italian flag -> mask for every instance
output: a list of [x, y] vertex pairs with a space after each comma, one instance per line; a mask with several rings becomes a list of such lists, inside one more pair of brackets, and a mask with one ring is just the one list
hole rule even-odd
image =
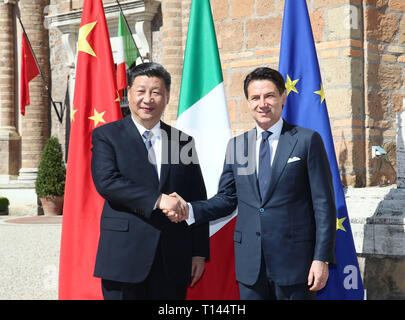
[[119, 91], [120, 97], [122, 100], [123, 89], [127, 88], [127, 82], [126, 69], [130, 67], [136, 60], [140, 55], [136, 46], [134, 40], [125, 20], [122, 12], [120, 12], [119, 20], [118, 25], [118, 49], [117, 62], [117, 90]]
[[[178, 115], [176, 127], [194, 138], [208, 196], [211, 197], [217, 193], [218, 184], [224, 163], [226, 146], [231, 136], [231, 132], [226, 101], [221, 67], [211, 9], [209, 0], [193, 0], [191, 6], [179, 102]], [[239, 299], [238, 287], [235, 278], [233, 235], [236, 212], [235, 214], [210, 223], [210, 259], [207, 263], [205, 271], [201, 279], [193, 288], [189, 288], [186, 299], [193, 300], [211, 299], [218, 300], [229, 300]]]

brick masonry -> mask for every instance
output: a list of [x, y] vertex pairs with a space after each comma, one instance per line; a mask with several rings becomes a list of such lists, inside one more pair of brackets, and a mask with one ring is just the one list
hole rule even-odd
[[[395, 183], [395, 120], [396, 112], [402, 111], [405, 94], [405, 10], [403, 0], [307, 0], [319, 59], [336, 152], [344, 185], [360, 187]], [[277, 68], [280, 44], [284, 0], [211, 0], [214, 19], [222, 65], [230, 119], [234, 135], [254, 126], [242, 90], [242, 80], [253, 68], [264, 65]], [[34, 1], [22, 0], [17, 3], [47, 79], [51, 79], [52, 93], [55, 101], [63, 101], [70, 67], [65, 64], [64, 48], [61, 42], [61, 33], [55, 29], [48, 29], [43, 26], [43, 15], [63, 13], [81, 9], [82, 1], [74, 0], [40, 0]], [[46, 96], [46, 92], [38, 76], [31, 84], [31, 105], [25, 118], [18, 116], [18, 94], [14, 87], [14, 94], [4, 99], [1, 109], [2, 119], [10, 125], [14, 123], [21, 138], [21, 167], [29, 168], [37, 166], [40, 152], [45, 140], [50, 134], [58, 136], [63, 144], [65, 139], [65, 123], [59, 124]], [[152, 34], [152, 58], [163, 64], [171, 72], [173, 79], [171, 100], [163, 119], [173, 125], [177, 116], [177, 107], [180, 88], [183, 57], [186, 40], [191, 0], [172, 0], [161, 2], [161, 24]], [[0, 80], [0, 87], [6, 85], [13, 91], [13, 85], [19, 81], [6, 80], [7, 70], [12, 62], [11, 58], [9, 64], [0, 64], [4, 75]], [[371, 150], [374, 145], [381, 145], [388, 153], [384, 158], [372, 158]], [[14, 39], [16, 50], [20, 50], [19, 42]], [[103, 3], [108, 4], [115, 1], [108, 0]]]
[[[22, 136], [21, 151], [21, 168], [38, 168], [41, 153], [46, 141], [50, 134], [49, 112], [50, 108], [48, 94], [40, 76], [38, 76], [30, 82], [30, 104], [26, 109], [26, 115], [19, 118], [20, 124], [19, 128]], [[21, 17], [35, 53], [40, 67], [46, 82], [50, 84], [49, 57], [49, 41], [48, 32], [44, 24], [44, 19], [45, 9], [49, 2], [48, 0], [39, 0], [35, 1], [27, 0], [21, 0], [18, 2], [21, 13]]]
[[14, 65], [15, 57], [13, 31], [13, 4], [0, 1], [0, 31], [3, 35], [0, 39], [0, 49], [1, 53], [0, 60], [0, 145], [0, 175], [9, 176], [18, 174], [20, 160], [19, 156], [20, 138], [16, 130], [15, 107], [15, 78]]
[[[403, 110], [402, 102], [405, 97], [404, 75], [405, 59], [405, 13], [403, 1], [357, 0], [318, 0], [307, 1], [318, 55], [339, 166], [344, 184], [359, 187], [395, 183], [395, 113]], [[280, 0], [273, 1], [255, 0], [244, 1], [238, 0], [210, 0], [214, 18], [225, 83], [229, 114], [234, 134], [250, 128], [254, 125], [248, 111], [242, 88], [242, 81], [246, 74], [256, 67], [266, 65], [274, 68], [278, 68], [278, 62], [284, 1]], [[182, 7], [176, 10], [183, 10], [183, 21], [182, 26], [171, 27], [171, 20], [177, 18], [163, 15], [163, 26], [167, 25], [165, 32], [184, 38], [186, 34], [190, 1], [182, 1]], [[380, 145], [388, 152], [387, 156], [380, 158], [372, 158], [371, 148], [376, 145]], [[173, 122], [177, 101], [172, 101], [164, 118], [169, 122]], [[167, 57], [163, 54], [162, 62], [171, 64], [176, 61], [174, 56]], [[182, 67], [178, 64], [177, 71]]]

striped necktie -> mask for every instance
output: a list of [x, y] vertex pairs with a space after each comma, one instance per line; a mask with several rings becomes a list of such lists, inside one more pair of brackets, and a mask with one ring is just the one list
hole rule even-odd
[[155, 169], [157, 174], [158, 174], [158, 172], [156, 160], [156, 156], [151, 141], [153, 137], [153, 133], [152, 132], [147, 130], [142, 135], [145, 140], [145, 144], [148, 152], [148, 156], [149, 162], [153, 165]]

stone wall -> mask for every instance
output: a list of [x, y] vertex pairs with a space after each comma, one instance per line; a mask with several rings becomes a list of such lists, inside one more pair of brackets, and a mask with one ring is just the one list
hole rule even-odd
[[[405, 94], [404, 74], [405, 66], [405, 3], [400, 0], [307, 0], [314, 34], [338, 161], [344, 185], [359, 187], [395, 183], [395, 112], [402, 111]], [[234, 135], [255, 125], [248, 111], [242, 88], [243, 77], [254, 68], [263, 65], [277, 68], [280, 45], [284, 0], [210, 0], [212, 8], [223, 71], [229, 114]], [[152, 59], [162, 63], [171, 72], [173, 79], [171, 100], [163, 119], [171, 124], [175, 124], [181, 79], [182, 66], [191, 0], [172, 0], [161, 2], [161, 21], [156, 21], [152, 33]], [[50, 59], [52, 95], [55, 101], [64, 101], [69, 72], [60, 33], [55, 29], [49, 29]], [[22, 167], [36, 166], [38, 155], [30, 156], [31, 148], [41, 148], [43, 137], [48, 132], [58, 136], [63, 145], [65, 141], [65, 123], [60, 124], [53, 109], [50, 110], [51, 130], [47, 127], [45, 110], [41, 121], [37, 114], [35, 121], [18, 120], [16, 126], [21, 128], [24, 123], [28, 131], [38, 124], [43, 127], [42, 133], [34, 135], [37, 142], [33, 144], [27, 141], [27, 133], [22, 136]], [[50, 0], [47, 14], [64, 13], [81, 9], [82, 1], [74, 0]], [[381, 146], [388, 152], [385, 157], [372, 158], [372, 146]], [[28, 25], [35, 20], [25, 17], [25, 1], [20, 1], [19, 5]], [[34, 90], [40, 90], [41, 80], [37, 78], [33, 83]], [[48, 2], [35, 1], [42, 6], [39, 11], [43, 12]], [[49, 103], [37, 100], [33, 93], [33, 103]], [[35, 43], [42, 40], [35, 40], [35, 31], [31, 28]], [[41, 99], [47, 94], [42, 90]], [[115, 1], [103, 1], [107, 5]], [[4, 170], [17, 171], [12, 168]]]
[[19, 152], [21, 140], [17, 130], [17, 126], [15, 114], [16, 97], [15, 96], [16, 88], [15, 84], [16, 76], [15, 70], [16, 54], [14, 47], [14, 25], [13, 20], [14, 8], [14, 4], [0, 1], [0, 31], [3, 35], [0, 40], [0, 49], [1, 53], [0, 60], [0, 72], [1, 76], [0, 81], [0, 181], [7, 182], [11, 176], [16, 176], [20, 167], [20, 161]]
[[[21, 168], [19, 174], [19, 178], [24, 179], [35, 179], [37, 170], [44, 145], [50, 133], [49, 113], [50, 109], [48, 94], [41, 76], [36, 76], [30, 83], [30, 105], [26, 107], [26, 112], [25, 116], [19, 118], [20, 123], [19, 130], [22, 137], [21, 146]], [[44, 11], [50, 0], [44, 0], [32, 2], [31, 0], [20, 0], [18, 3], [21, 14], [21, 19], [24, 25], [37, 59], [39, 67], [46, 83], [49, 84], [51, 79], [50, 74], [49, 45], [49, 40], [48, 31], [45, 27], [44, 22]]]
[[[402, 100], [405, 94], [404, 77], [405, 53], [405, 2], [398, 0], [307, 0], [317, 50], [338, 160], [344, 184], [359, 187], [395, 183], [395, 112], [402, 111]], [[263, 0], [211, 0], [212, 9], [223, 71], [230, 118], [234, 135], [255, 125], [248, 112], [247, 104], [243, 95], [242, 82], [245, 75], [255, 67], [266, 65], [274, 68], [278, 67], [284, 0], [269, 1]], [[174, 124], [177, 112], [177, 97], [180, 84], [181, 64], [183, 58], [190, 5], [190, 0], [180, 1], [163, 2], [163, 44], [163, 56], [162, 61], [174, 75], [173, 98], [165, 114], [165, 120]], [[372, 158], [372, 146], [382, 146], [388, 153], [385, 158]], [[179, 20], [177, 16], [182, 16], [182, 24]]]
[[[395, 183], [395, 113], [402, 111], [405, 94], [405, 2], [401, 0], [307, 0], [323, 81], [338, 161], [344, 185], [360, 187]], [[19, 115], [19, 60], [21, 30], [15, 16], [19, 9], [45, 78], [50, 85], [54, 101], [64, 101], [67, 85], [67, 77], [72, 74], [66, 63], [66, 53], [58, 29], [48, 29], [44, 24], [44, 16], [80, 10], [83, 2], [76, 0], [1, 1], [0, 26], [4, 36], [0, 43], [4, 47], [1, 66], [2, 74], [0, 81], [1, 98], [0, 123], [0, 173], [2, 182], [17, 176], [23, 180], [34, 176], [45, 140], [50, 134], [58, 136], [62, 144], [65, 144], [65, 123], [60, 124], [47, 96], [47, 92], [39, 76], [31, 82], [31, 103], [24, 118]], [[242, 81], [245, 75], [255, 67], [266, 65], [274, 68], [278, 66], [284, 0], [211, 0], [212, 8], [223, 70], [229, 113], [233, 131], [236, 134], [253, 126], [242, 91]], [[172, 0], [161, 2], [161, 10], [152, 30], [152, 58], [164, 64], [173, 76], [171, 101], [164, 115], [164, 120], [173, 124], [176, 118], [183, 59], [191, 0]], [[372, 157], [373, 146], [382, 146], [388, 153], [383, 157]], [[114, 4], [113, 0], [105, 0], [105, 5]]]
[[[377, 185], [392, 182], [395, 178], [395, 145], [396, 127], [395, 123], [396, 113], [403, 110], [402, 100], [405, 96], [404, 76], [405, 64], [405, 38], [404, 34], [405, 20], [405, 2], [400, 0], [369, 0], [363, 1], [364, 47], [364, 113], [365, 117], [364, 121], [366, 144], [366, 179], [367, 185]], [[388, 159], [374, 159], [370, 157], [372, 145], [382, 145], [388, 152]]]

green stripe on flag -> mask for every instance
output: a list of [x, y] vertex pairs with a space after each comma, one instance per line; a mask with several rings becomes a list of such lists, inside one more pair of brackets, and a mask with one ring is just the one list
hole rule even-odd
[[139, 56], [140, 56], [137, 48], [135, 45], [134, 40], [130, 31], [122, 15], [122, 13], [120, 13], [118, 27], [118, 36], [122, 38], [124, 51], [125, 61], [128, 67], [130, 67], [136, 60]]
[[222, 73], [213, 20], [211, 10], [210, 2], [205, 0], [194, 0], [192, 1], [187, 39], [185, 51], [185, 55], [179, 102], [178, 116], [207, 94], [220, 83], [223, 82]]

